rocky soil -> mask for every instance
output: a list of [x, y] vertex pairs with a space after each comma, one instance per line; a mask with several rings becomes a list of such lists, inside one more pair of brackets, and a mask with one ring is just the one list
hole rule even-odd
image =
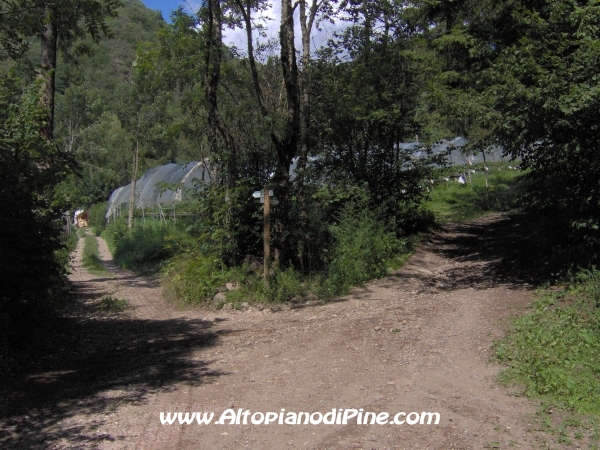
[[[26, 377], [0, 388], [0, 448], [204, 449], [429, 449], [536, 448], [545, 436], [531, 428], [528, 417], [537, 407], [532, 401], [513, 396], [494, 380], [500, 369], [490, 362], [492, 342], [502, 334], [502, 325], [509, 316], [520, 313], [533, 298], [531, 280], [533, 254], [521, 250], [518, 221], [499, 215], [492, 215], [470, 222], [452, 225], [425, 238], [408, 263], [398, 271], [333, 302], [274, 311], [252, 307], [246, 310], [179, 309], [163, 300], [158, 282], [116, 268], [103, 240], [99, 240], [101, 256], [109, 272], [103, 276], [90, 275], [80, 264], [81, 244], [76, 251], [71, 279], [75, 286], [73, 306], [60, 331], [57, 346]], [[263, 412], [328, 412], [334, 409], [362, 408], [373, 412], [439, 412], [441, 419], [438, 425], [255, 425], [161, 425], [159, 412], [193, 411], [214, 412], [216, 417], [229, 408]], [[128, 300], [123, 312], [105, 312], [99, 307], [105, 296]]]

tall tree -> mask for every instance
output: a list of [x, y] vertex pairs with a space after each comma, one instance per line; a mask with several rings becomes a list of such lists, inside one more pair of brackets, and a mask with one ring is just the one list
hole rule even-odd
[[97, 43], [101, 38], [109, 35], [107, 19], [116, 15], [116, 10], [122, 4], [122, 0], [5, 0], [0, 11], [0, 42], [3, 47], [1, 54], [15, 58], [21, 57], [28, 47], [31, 38], [36, 37], [40, 40], [41, 48], [40, 63], [38, 75], [43, 81], [42, 88], [41, 105], [48, 111], [42, 127], [42, 132], [46, 140], [53, 140], [54, 131], [55, 87], [57, 54], [60, 50], [67, 58], [88, 52], [91, 48], [82, 39], [89, 36]]
[[224, 20], [221, 0], [208, 0], [205, 8], [206, 20], [206, 50], [204, 54], [205, 60], [205, 85], [206, 99], [208, 108], [209, 140], [214, 151], [217, 147], [217, 135], [221, 136], [225, 148], [227, 172], [227, 185], [230, 189], [234, 187], [237, 179], [237, 149], [230, 131], [220, 112], [218, 100], [218, 92], [221, 76], [221, 68], [223, 56], [223, 24]]
[[[5, 350], [26, 347], [34, 342], [47, 320], [46, 314], [58, 306], [67, 294], [64, 261], [57, 259], [57, 252], [63, 246], [59, 238], [63, 222], [59, 208], [55, 207], [55, 189], [59, 183], [72, 169], [72, 159], [56, 143], [46, 141], [39, 131], [39, 124], [47, 114], [40, 106], [40, 81], [24, 89], [24, 82], [11, 73], [1, 72], [0, 77], [0, 170], [0, 212], [3, 218], [3, 225], [0, 230], [0, 269], [4, 275], [0, 291], [0, 353], [4, 362]], [[35, 282], [31, 282], [31, 273], [36, 273]]]
[[433, 43], [443, 63], [443, 72], [438, 79], [450, 97], [465, 99], [464, 105], [471, 111], [469, 130], [480, 147], [501, 144], [509, 155], [522, 158], [524, 167], [529, 168], [529, 205], [550, 213], [557, 224], [562, 223], [570, 227], [572, 237], [578, 235], [589, 245], [600, 246], [597, 231], [600, 227], [600, 162], [598, 148], [600, 133], [596, 112], [600, 106], [598, 75], [600, 7], [597, 2], [584, 0], [535, 1], [531, 0], [508, 1], [458, 2], [449, 9], [424, 8], [425, 18], [437, 20], [438, 26], [429, 25]]
[[286, 242], [289, 231], [290, 197], [290, 167], [293, 158], [297, 155], [300, 132], [300, 86], [294, 34], [294, 7], [291, 0], [281, 0], [281, 16], [279, 37], [280, 51], [280, 61], [286, 95], [286, 101], [283, 130], [278, 134], [272, 120], [272, 114], [266, 107], [259, 79], [259, 75], [255, 60], [252, 32], [253, 28], [251, 15], [252, 9], [256, 7], [251, 1], [235, 0], [243, 17], [247, 35], [247, 50], [256, 98], [263, 118], [271, 124], [270, 137], [275, 150], [276, 162], [274, 177], [275, 187], [279, 201], [279, 206], [276, 211], [274, 229], [275, 234], [274, 245], [275, 266], [280, 267], [287, 257], [287, 247]]
[[[305, 195], [305, 173], [311, 145], [311, 85], [310, 81], [311, 61], [311, 34], [317, 18], [317, 14], [323, 12], [327, 15], [331, 15], [331, 8], [332, 2], [327, 0], [312, 0], [309, 4], [308, 0], [299, 0], [299, 17], [301, 33], [302, 49], [300, 80], [301, 95], [300, 102], [301, 125], [300, 130], [300, 146], [296, 171], [296, 188], [301, 226], [301, 230], [307, 230], [308, 218]], [[304, 232], [304, 241], [310, 238]]]

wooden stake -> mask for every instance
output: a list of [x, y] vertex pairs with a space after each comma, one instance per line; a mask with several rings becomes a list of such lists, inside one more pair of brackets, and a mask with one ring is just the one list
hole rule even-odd
[[485, 151], [482, 151], [483, 157], [484, 168], [485, 178], [485, 182], [486, 190], [489, 188], [488, 183], [488, 172], [487, 168], [486, 163]]
[[265, 287], [269, 290], [270, 266], [271, 261], [270, 250], [270, 207], [269, 186], [265, 184], [264, 189], [264, 232], [263, 236], [264, 246], [264, 279]]

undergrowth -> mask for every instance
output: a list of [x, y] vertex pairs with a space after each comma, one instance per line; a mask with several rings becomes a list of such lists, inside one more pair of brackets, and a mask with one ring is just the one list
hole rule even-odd
[[218, 300], [218, 308], [227, 302], [237, 307], [246, 302], [277, 303], [318, 298], [324, 299], [347, 294], [352, 287], [363, 285], [373, 279], [385, 276], [390, 270], [399, 268], [408, 258], [409, 250], [408, 239], [399, 239], [378, 220], [377, 215], [366, 208], [366, 202], [359, 199], [344, 206], [338, 214], [336, 222], [330, 228], [333, 244], [328, 250], [331, 256], [327, 269], [321, 273], [303, 274], [291, 267], [273, 271], [267, 288], [262, 277], [262, 265], [253, 267], [249, 265], [228, 268], [215, 252], [194, 250], [177, 254], [162, 269], [162, 283], [167, 296], [193, 305], [211, 300], [225, 283], [231, 281], [237, 282], [239, 289], [224, 293]]
[[107, 225], [102, 233], [112, 254], [116, 264], [126, 269], [149, 272], [157, 272], [165, 261], [169, 258], [188, 249], [193, 248], [195, 241], [188, 233], [171, 222], [153, 221], [138, 223], [129, 231], [126, 220], [122, 219]]
[[523, 385], [523, 392], [526, 396], [540, 398], [548, 405], [580, 413], [600, 415], [600, 270], [582, 271], [571, 285], [560, 290], [546, 292], [533, 304], [531, 313], [517, 319], [505, 338], [496, 343], [495, 354], [496, 359], [507, 367], [501, 376], [502, 381]]
[[189, 304], [197, 304], [211, 299], [219, 287], [232, 278], [230, 273], [216, 254], [204, 254], [194, 251], [176, 255], [163, 267], [161, 279], [165, 295], [172, 299], [177, 299]]

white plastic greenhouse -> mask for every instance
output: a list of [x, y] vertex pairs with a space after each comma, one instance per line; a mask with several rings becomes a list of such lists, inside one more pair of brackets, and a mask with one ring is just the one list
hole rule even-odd
[[[165, 217], [165, 208], [174, 214], [175, 204], [189, 197], [186, 188], [192, 187], [196, 179], [210, 184], [211, 178], [207, 159], [199, 162], [192, 162], [185, 164], [167, 164], [150, 169], [136, 182], [135, 197], [135, 207], [141, 209], [143, 213]], [[441, 153], [445, 155], [447, 163], [451, 165], [459, 165], [483, 163], [483, 153], [473, 154], [462, 151], [468, 141], [462, 137], [457, 137], [451, 140], [439, 142], [430, 147], [434, 155]], [[130, 197], [131, 183], [114, 190], [110, 197], [106, 218], [110, 221], [121, 216], [122, 211], [127, 211]], [[412, 153], [413, 158], [419, 158], [426, 155], [426, 144], [417, 142], [399, 144], [401, 148]], [[504, 161], [503, 150], [500, 146], [486, 150], [487, 161], [494, 162]], [[292, 162], [290, 169], [290, 176], [293, 180], [297, 163], [297, 157]], [[312, 162], [316, 158], [308, 158]]]
[[[163, 216], [163, 207], [173, 207], [174, 204], [186, 199], [188, 195], [186, 188], [191, 188], [196, 180], [200, 180], [209, 184], [211, 176], [205, 160], [199, 162], [190, 162], [186, 164], [176, 164], [172, 163], [156, 167], [149, 170], [136, 182], [135, 195], [135, 207]], [[110, 197], [106, 217], [109, 221], [121, 216], [123, 210], [127, 210], [129, 203], [131, 188], [131, 183], [113, 191]]]
[[[441, 153], [445, 154], [447, 163], [453, 166], [456, 165], [475, 164], [484, 162], [483, 154], [481, 152], [474, 154], [467, 152], [462, 152], [468, 141], [465, 137], [457, 137], [451, 140], [446, 140], [434, 144], [431, 148], [433, 155], [437, 155]], [[426, 154], [426, 144], [418, 142], [413, 142], [409, 143], [403, 143], [399, 146], [405, 150], [413, 150], [413, 157], [418, 158]], [[501, 162], [508, 159], [503, 154], [503, 148], [499, 146], [486, 149], [486, 160], [489, 162]]]

